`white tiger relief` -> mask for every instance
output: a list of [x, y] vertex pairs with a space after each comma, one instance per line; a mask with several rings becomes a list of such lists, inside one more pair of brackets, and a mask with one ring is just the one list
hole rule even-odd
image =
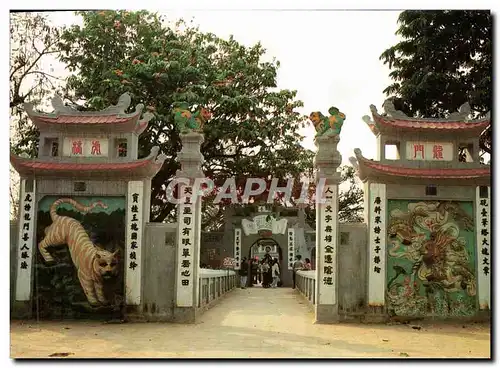
[[105, 296], [103, 284], [103, 280], [115, 277], [119, 273], [118, 250], [113, 253], [100, 248], [93, 244], [81, 223], [71, 217], [61, 216], [56, 213], [57, 208], [61, 203], [66, 203], [70, 204], [80, 212], [86, 213], [96, 207], [108, 208], [103, 202], [99, 201], [93, 203], [89, 206], [85, 206], [70, 198], [62, 198], [55, 201], [50, 208], [50, 215], [53, 222], [45, 230], [45, 236], [38, 246], [39, 250], [45, 261], [49, 263], [54, 262], [54, 259], [47, 248], [58, 245], [67, 244], [69, 249], [72, 260], [77, 270], [77, 274], [81, 285], [89, 303], [92, 306], [105, 306], [111, 304]]

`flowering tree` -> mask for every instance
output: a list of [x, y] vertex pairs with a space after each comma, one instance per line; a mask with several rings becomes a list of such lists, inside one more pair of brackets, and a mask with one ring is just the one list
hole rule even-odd
[[[300, 127], [305, 127], [307, 119], [296, 110], [304, 104], [296, 98], [296, 91], [277, 89], [277, 74], [279, 61], [266, 59], [265, 50], [260, 43], [249, 47], [243, 46], [231, 37], [225, 40], [179, 21], [174, 24], [155, 14], [145, 11], [132, 12], [122, 11], [77, 12], [83, 19], [83, 26], [74, 25], [63, 31], [57, 46], [61, 51], [59, 58], [73, 74], [67, 79], [63, 97], [82, 110], [99, 110], [116, 103], [121, 93], [128, 92], [132, 100], [131, 107], [142, 102], [154, 116], [147, 129], [139, 138], [139, 158], [147, 156], [153, 146], [160, 146], [160, 152], [167, 156], [163, 166], [152, 182], [151, 220], [156, 222], [169, 221], [175, 217], [175, 204], [168, 202], [166, 189], [180, 167], [176, 157], [181, 148], [180, 133], [174, 122], [174, 109], [181, 103], [190, 107], [193, 112], [202, 106], [211, 112], [211, 119], [203, 125], [205, 140], [201, 149], [205, 159], [203, 169], [206, 175], [214, 180], [216, 186], [221, 186], [227, 178], [234, 177], [240, 188], [248, 177], [285, 180], [290, 178], [312, 177], [312, 161], [314, 153], [298, 144], [303, 139], [297, 132]], [[214, 193], [204, 199], [203, 220], [205, 228], [214, 228], [221, 221], [225, 206], [213, 203]], [[27, 152], [33, 157], [36, 152], [36, 148]]]
[[296, 131], [306, 123], [304, 117], [295, 110], [303, 104], [295, 99], [296, 91], [276, 89], [276, 77], [279, 61], [262, 61], [265, 51], [260, 44], [245, 47], [232, 38], [224, 40], [181, 22], [169, 24], [160, 16], [147, 12], [102, 11], [98, 12], [80, 12], [84, 22], [83, 27], [73, 26], [63, 33], [60, 46], [62, 50], [61, 58], [75, 74], [68, 79], [66, 97], [73, 101], [84, 101], [84, 109], [101, 109], [115, 102], [123, 92], [130, 92], [133, 105], [142, 103], [155, 115], [139, 142], [140, 156], [145, 157], [155, 144], [168, 157], [152, 184], [152, 221], [163, 221], [175, 215], [175, 205], [166, 201], [166, 186], [174, 177], [179, 166], [176, 156], [181, 147], [179, 132], [173, 122], [173, 109], [177, 103], [184, 102], [194, 109], [203, 106], [212, 113], [212, 118], [204, 126], [205, 141], [201, 149], [205, 158], [204, 173], [218, 182], [234, 176], [238, 180], [248, 177], [272, 177], [283, 178], [305, 172], [312, 167], [313, 154], [298, 144], [302, 138]]

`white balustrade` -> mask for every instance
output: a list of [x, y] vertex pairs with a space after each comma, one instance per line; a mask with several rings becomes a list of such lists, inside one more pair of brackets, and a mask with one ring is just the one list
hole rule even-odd
[[316, 287], [316, 270], [309, 270], [307, 271], [297, 271], [296, 276], [296, 288], [313, 306], [316, 302], [316, 297], [315, 293]]
[[231, 270], [218, 270], [199, 268], [199, 283], [198, 304], [198, 308], [204, 307], [218, 299], [223, 295], [232, 290], [236, 287], [237, 275], [235, 271]]

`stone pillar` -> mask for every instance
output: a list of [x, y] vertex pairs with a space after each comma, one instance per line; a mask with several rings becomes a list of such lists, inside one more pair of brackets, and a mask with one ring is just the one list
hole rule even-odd
[[198, 276], [199, 272], [201, 234], [201, 196], [190, 197], [189, 191], [194, 194], [193, 186], [195, 179], [205, 177], [201, 167], [204, 158], [199, 149], [204, 140], [203, 134], [191, 132], [187, 134], [181, 134], [182, 148], [177, 157], [181, 165], [181, 169], [176, 172], [177, 179], [189, 179], [189, 185], [178, 185], [180, 196], [186, 198], [178, 206], [178, 219], [176, 285], [176, 298], [174, 306], [174, 321], [182, 323], [194, 323], [198, 306], [199, 280]]
[[368, 266], [368, 290], [367, 313], [365, 316], [365, 322], [382, 322], [386, 319], [385, 310], [386, 280], [387, 271], [386, 266], [386, 251], [387, 233], [386, 215], [387, 205], [386, 184], [380, 183], [369, 183], [368, 187], [367, 200], [364, 205], [368, 212], [368, 258], [367, 262]]
[[296, 254], [295, 239], [295, 229], [293, 228], [288, 228], [287, 233], [287, 238], [288, 266], [288, 270], [293, 270], [293, 266]]
[[241, 269], [241, 261], [243, 257], [242, 246], [242, 232], [241, 228], [235, 228], [234, 231], [234, 250], [233, 252], [235, 261], [234, 270], [236, 271]]
[[143, 203], [144, 195], [144, 182], [140, 180], [128, 182], [127, 199], [126, 224], [125, 264], [125, 301], [127, 306], [141, 304], [141, 290], [142, 268], [142, 254], [145, 222], [150, 219], [144, 219], [144, 207]]
[[333, 323], [338, 321], [338, 246], [339, 242], [338, 223], [338, 188], [341, 178], [340, 172], [337, 171], [342, 159], [337, 149], [337, 145], [340, 140], [338, 135], [318, 136], [315, 140], [318, 150], [315, 158], [316, 178], [317, 186], [321, 185], [321, 179], [325, 180], [322, 192], [317, 192], [326, 203], [316, 203], [316, 292], [315, 315], [315, 323]]
[[17, 271], [15, 275], [16, 280], [15, 285], [15, 299], [13, 305], [13, 314], [18, 318], [30, 318], [32, 315], [31, 309], [32, 297], [32, 284], [34, 284], [33, 270], [36, 266], [33, 261], [37, 245], [36, 241], [35, 220], [37, 212], [36, 180], [22, 178], [20, 182], [19, 193], [19, 221], [17, 229], [18, 233], [16, 263], [16, 267]]
[[491, 252], [491, 238], [490, 234], [491, 228], [491, 212], [492, 208], [490, 199], [491, 197], [491, 191], [490, 187], [476, 187], [476, 195], [475, 206], [476, 212], [475, 217], [477, 256], [476, 260], [477, 274], [477, 293], [480, 312], [490, 312], [490, 288], [491, 266], [492, 261]]

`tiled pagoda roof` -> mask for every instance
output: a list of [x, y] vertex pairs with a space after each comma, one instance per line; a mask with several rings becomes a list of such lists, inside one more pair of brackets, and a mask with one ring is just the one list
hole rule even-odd
[[488, 113], [485, 118], [474, 120], [469, 120], [470, 111], [470, 107], [468, 103], [462, 105], [459, 111], [452, 114], [445, 119], [419, 118], [414, 118], [406, 116], [403, 112], [395, 109], [392, 101], [386, 100], [383, 106], [386, 114], [379, 114], [375, 106], [371, 104], [370, 108], [373, 116], [373, 122], [367, 114], [362, 118], [376, 136], [381, 133], [402, 132], [407, 132], [413, 134], [420, 132], [427, 132], [454, 133], [479, 136], [490, 124], [490, 114]]
[[154, 177], [161, 168], [166, 157], [163, 155], [157, 156], [159, 151], [159, 147], [153, 147], [149, 156], [140, 160], [117, 162], [112, 162], [101, 160], [92, 160], [86, 159], [83, 163], [81, 159], [70, 158], [66, 158], [58, 160], [50, 159], [40, 159], [24, 158], [10, 153], [10, 159], [12, 164], [16, 170], [20, 175], [40, 177], [40, 176], [61, 177], [105, 177], [109, 176], [118, 177]]
[[460, 179], [463, 183], [463, 179], [468, 179], [472, 182], [483, 185], [489, 185], [491, 178], [491, 171], [490, 166], [475, 164], [477, 166], [465, 166], [462, 168], [455, 168], [443, 167], [439, 168], [419, 167], [405, 167], [395, 163], [391, 164], [383, 163], [365, 158], [362, 154], [360, 149], [355, 149], [354, 151], [356, 158], [351, 157], [350, 161], [357, 170], [359, 178], [364, 182], [369, 179], [375, 179], [384, 182], [397, 182], [401, 183], [402, 180], [426, 180], [430, 179], [434, 181], [447, 180], [447, 181]]
[[154, 116], [150, 113], [145, 113], [142, 120], [138, 120], [145, 105], [141, 104], [137, 105], [134, 113], [126, 114], [125, 111], [130, 105], [131, 100], [129, 95], [125, 92], [119, 99], [117, 104], [100, 111], [85, 112], [79, 111], [69, 106], [65, 106], [61, 98], [56, 95], [52, 100], [52, 105], [55, 110], [51, 113], [45, 113], [34, 111], [32, 104], [28, 103], [24, 104], [25, 109], [30, 118], [40, 131], [48, 131], [52, 132], [60, 130], [66, 132], [73, 130], [80, 132], [87, 130], [104, 132], [123, 133], [135, 132], [139, 135], [146, 129], [149, 121]]

